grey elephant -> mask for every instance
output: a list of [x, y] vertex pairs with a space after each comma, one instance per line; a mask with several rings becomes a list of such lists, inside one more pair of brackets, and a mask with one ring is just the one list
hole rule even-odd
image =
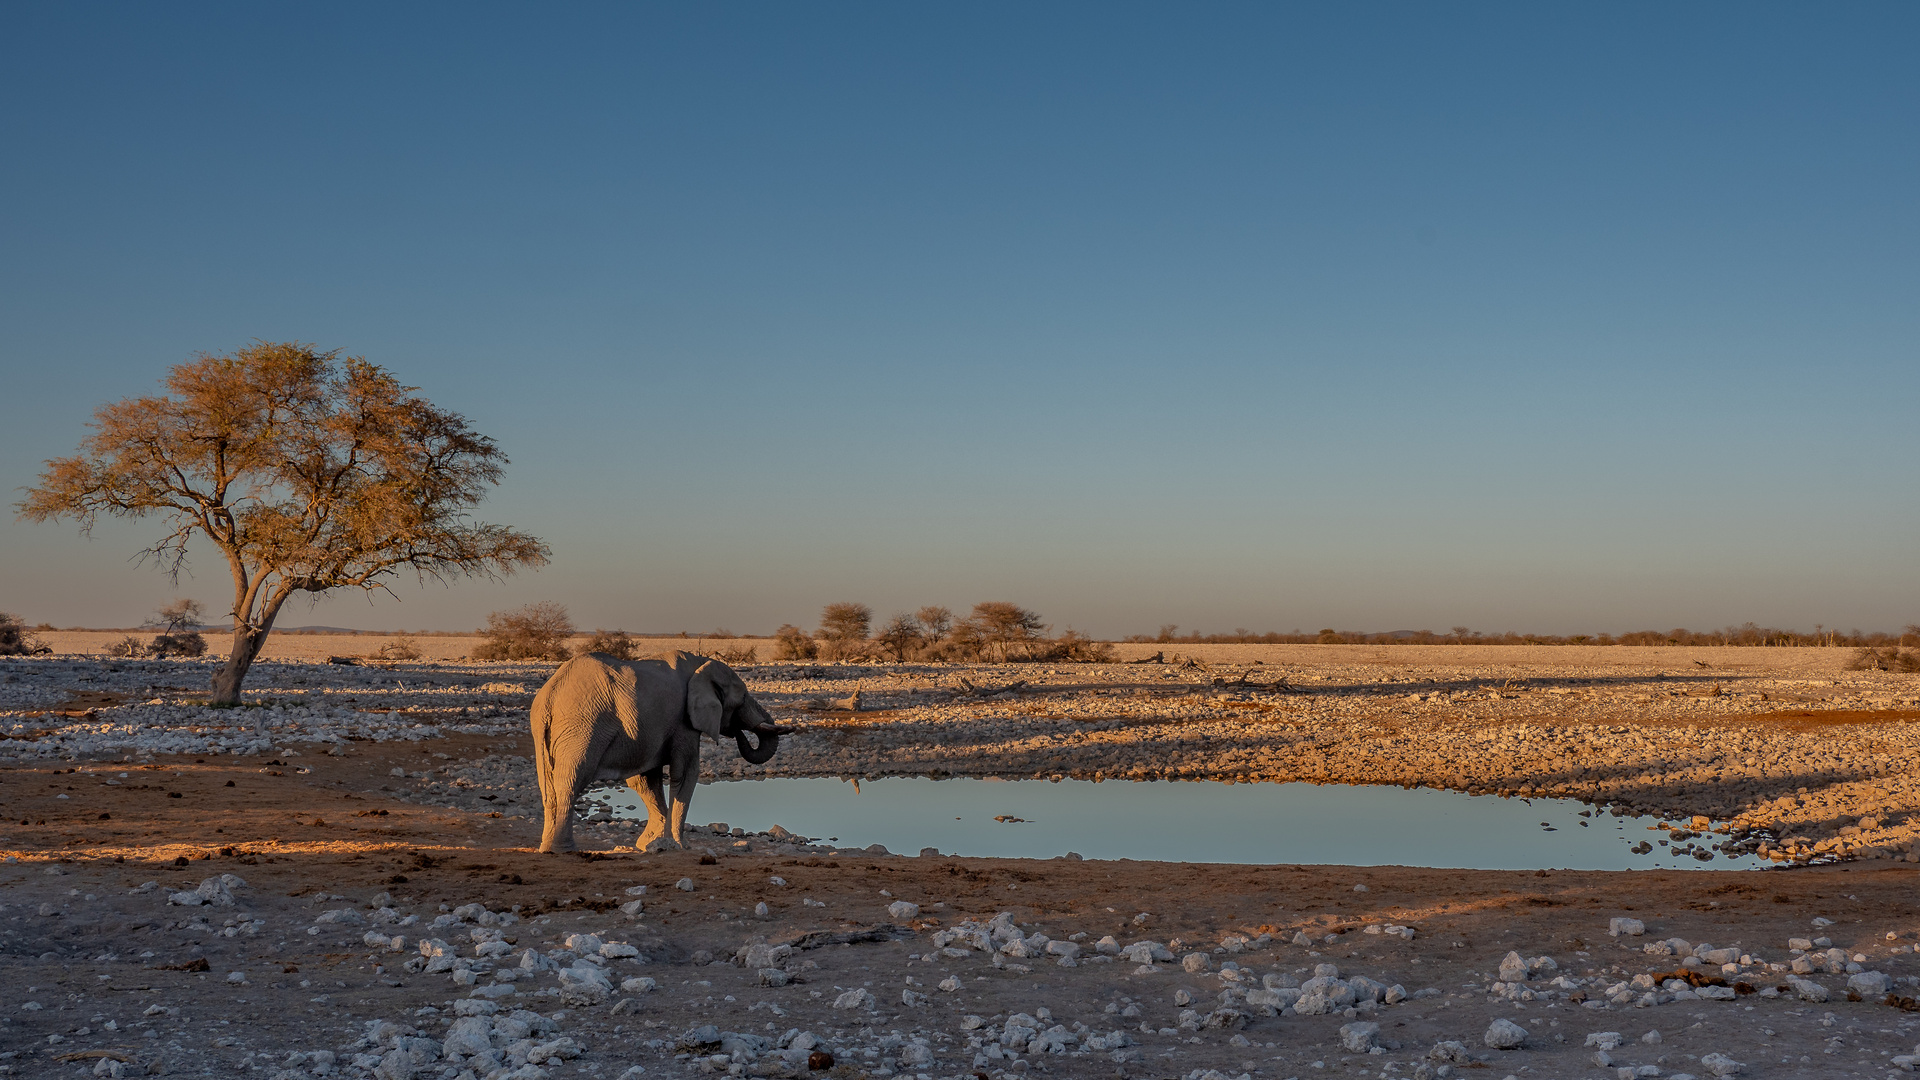
[[[572, 807], [594, 781], [623, 780], [640, 796], [650, 816], [636, 846], [643, 850], [670, 833], [672, 843], [682, 847], [685, 816], [698, 779], [701, 736], [732, 737], [746, 761], [762, 765], [776, 753], [779, 736], [794, 730], [776, 725], [769, 714], [748, 693], [743, 680], [725, 664], [707, 657], [676, 651], [628, 662], [595, 652], [565, 661], [536, 695], [530, 712], [536, 770], [545, 812], [541, 852], [574, 851]], [[673, 797], [670, 817], [662, 794], [666, 771], [672, 773]]]

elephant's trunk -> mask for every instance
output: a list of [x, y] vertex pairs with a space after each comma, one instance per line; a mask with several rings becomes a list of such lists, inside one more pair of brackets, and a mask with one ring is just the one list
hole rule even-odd
[[778, 748], [779, 734], [772, 730], [756, 730], [755, 734], [759, 740], [759, 744], [756, 748], [749, 741], [746, 728], [735, 731], [736, 742], [742, 756], [748, 763], [756, 765], [763, 764], [773, 757]]

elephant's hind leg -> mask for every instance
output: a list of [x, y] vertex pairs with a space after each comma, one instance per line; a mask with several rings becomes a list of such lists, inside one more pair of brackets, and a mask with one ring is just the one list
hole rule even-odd
[[697, 787], [699, 774], [697, 765], [686, 770], [684, 777], [677, 771], [674, 776], [673, 795], [670, 820], [670, 832], [673, 843], [677, 846], [684, 848], [683, 828], [692, 795]]
[[573, 833], [573, 806], [596, 777], [601, 757], [612, 737], [609, 733], [594, 732], [590, 729], [588, 734], [557, 741], [551, 752], [551, 775], [542, 790], [546, 818], [540, 852], [565, 853], [576, 850]]
[[629, 777], [626, 782], [642, 800], [648, 815], [644, 828], [635, 845], [637, 850], [646, 851], [666, 835], [668, 820], [668, 813], [663, 790], [664, 770], [657, 768], [645, 774]]

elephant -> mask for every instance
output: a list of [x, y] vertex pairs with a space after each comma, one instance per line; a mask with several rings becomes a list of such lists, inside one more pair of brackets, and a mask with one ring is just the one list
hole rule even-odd
[[[540, 852], [574, 851], [572, 806], [593, 781], [622, 780], [638, 794], [650, 815], [636, 846], [643, 851], [669, 833], [673, 845], [682, 847], [685, 816], [698, 779], [701, 736], [732, 737], [746, 761], [762, 765], [776, 754], [779, 737], [795, 729], [779, 726], [749, 694], [739, 675], [718, 660], [675, 650], [655, 657], [627, 661], [594, 652], [565, 661], [536, 694], [529, 717], [545, 817]], [[674, 796], [670, 816], [663, 798], [664, 772], [671, 770]]]

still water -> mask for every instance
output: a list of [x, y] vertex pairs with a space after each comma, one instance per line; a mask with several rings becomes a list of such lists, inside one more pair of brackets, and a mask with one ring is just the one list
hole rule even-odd
[[[894, 853], [910, 855], [928, 847], [963, 856], [1048, 858], [1074, 852], [1086, 858], [1269, 864], [1397, 865], [1473, 869], [1729, 869], [1767, 865], [1752, 855], [1701, 862], [1657, 845], [1668, 834], [1649, 830], [1656, 818], [1611, 816], [1577, 801], [1510, 798], [1384, 786], [1187, 782], [887, 778], [856, 783], [836, 779], [786, 778], [702, 784], [691, 803], [690, 822], [719, 822], [757, 832], [777, 824], [802, 835], [850, 848], [880, 843]], [[610, 805], [617, 817], [645, 820], [645, 812], [630, 789], [597, 789], [590, 798]], [[1645, 856], [1628, 850], [1642, 839], [1656, 846]]]

